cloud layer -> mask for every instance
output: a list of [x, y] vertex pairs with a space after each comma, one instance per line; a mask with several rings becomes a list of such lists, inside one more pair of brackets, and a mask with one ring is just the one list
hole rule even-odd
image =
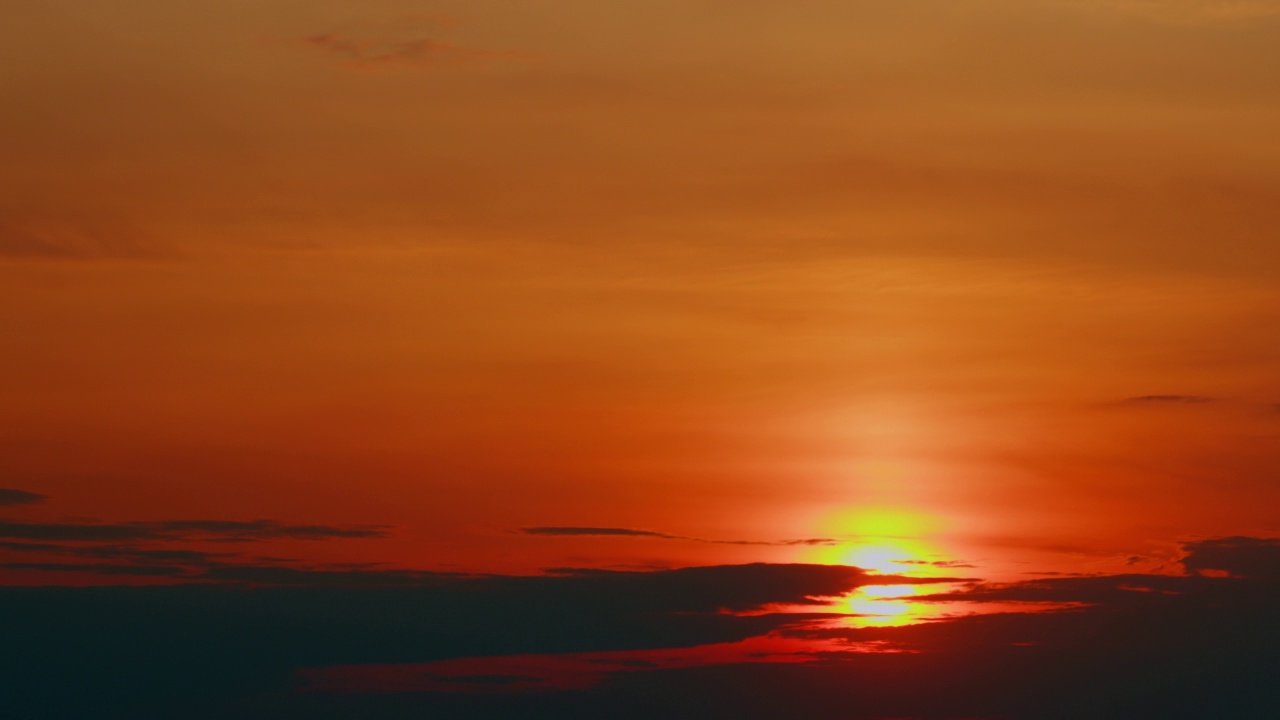
[[267, 520], [239, 521], [205, 520], [183, 520], [148, 522], [102, 523], [40, 523], [5, 521], [0, 520], [0, 538], [45, 541], [97, 542], [102, 541], [202, 540], [224, 542], [244, 542], [274, 539], [318, 540], [344, 538], [376, 538], [385, 536], [387, 528], [374, 526], [344, 527], [317, 525], [296, 525]]
[[[9, 681], [0, 687], [0, 702], [22, 715], [53, 717], [127, 710], [131, 717], [321, 717], [610, 718], [801, 717], [825, 720], [988, 717], [1006, 720], [1076, 720], [1081, 717], [1268, 718], [1280, 705], [1272, 671], [1280, 656], [1280, 626], [1273, 617], [1280, 590], [1275, 579], [1140, 575], [1056, 578], [995, 586], [978, 585], [932, 599], [1075, 603], [1071, 611], [985, 614], [898, 628], [847, 628], [829, 614], [767, 612], [776, 603], [803, 605], [850, 591], [868, 580], [856, 567], [754, 564], [643, 572], [581, 570], [550, 576], [472, 576], [422, 572], [412, 578], [388, 570], [385, 585], [245, 588], [203, 584], [144, 588], [0, 588], [0, 670]], [[1246, 567], [1268, 540], [1233, 538], [1189, 544], [1190, 554], [1212, 552], [1214, 566]], [[778, 643], [792, 643], [787, 654], [770, 650]], [[77, 692], [64, 692], [71, 677]]]
[[840, 541], [830, 538], [808, 538], [771, 541], [763, 540], [734, 540], [712, 539], [678, 535], [648, 530], [614, 527], [568, 526], [539, 526], [520, 528], [519, 532], [530, 535], [540, 536], [581, 537], [627, 537], [678, 540], [713, 544], [732, 545], [785, 546], [810, 546], [836, 544]]

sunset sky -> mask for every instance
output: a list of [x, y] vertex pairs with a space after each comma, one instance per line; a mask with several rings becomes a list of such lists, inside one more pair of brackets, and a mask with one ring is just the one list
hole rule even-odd
[[[707, 671], [759, 674], [761, 687], [845, 687], [804, 673], [853, 674], [866, 704], [830, 718], [1056, 718], [1040, 705], [953, 699], [932, 707], [896, 706], [894, 662], [930, 663], [930, 647], [1051, 645], [1049, 623], [1108, 621], [1139, 594], [1177, 605], [1138, 614], [1184, 624], [1205, 602], [1250, 619], [1280, 598], [1280, 0], [649, 0], [365, 0], [10, 0], [0, 22], [0, 586], [0, 623], [27, 632], [48, 663], [0, 653], [0, 669], [73, 689], [68, 718], [102, 700], [168, 717], [286, 717], [323, 706], [336, 717], [414, 717], [412, 707], [455, 718], [543, 717], [718, 717], [670, 705], [645, 714], [617, 698], [710, 694]], [[280, 655], [293, 690], [210, 690], [171, 716], [174, 677], [139, 669], [133, 690], [60, 665], [98, 637], [40, 635], [69, 617], [153, 617], [183, 636], [188, 602], [278, 629], [348, 607], [353, 628], [381, 607], [400, 638], [309, 655], [283, 630], [236, 650]], [[1212, 682], [1191, 718], [1274, 718], [1280, 698], [1248, 683], [1263, 651], [1249, 646], [1231, 692]], [[654, 600], [642, 617], [707, 613], [739, 628], [640, 632], [631, 593]], [[1153, 717], [1136, 689], [1060, 713], [1064, 719]], [[1072, 665], [1154, 651], [1150, 634], [1072, 652]], [[459, 596], [531, 606], [518, 616], [459, 619]], [[1267, 628], [1205, 625], [1200, 637], [1280, 637], [1274, 619]], [[49, 694], [0, 694], [0, 703], [47, 718]], [[381, 593], [423, 592], [437, 627]], [[440, 678], [495, 678], [496, 695]], [[203, 652], [194, 640], [165, 659]], [[578, 611], [588, 625], [556, 631]]]

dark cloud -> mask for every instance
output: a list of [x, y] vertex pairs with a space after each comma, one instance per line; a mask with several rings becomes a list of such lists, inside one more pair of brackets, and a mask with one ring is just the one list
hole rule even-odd
[[[1280, 689], [1269, 676], [1280, 657], [1280, 626], [1273, 614], [1280, 597], [1280, 583], [1216, 578], [1127, 575], [1065, 578], [1004, 585], [982, 585], [944, 597], [989, 601], [1051, 601], [1078, 604], [1064, 611], [986, 614], [896, 628], [851, 628], [792, 626], [781, 631], [791, 636], [856, 643], [883, 643], [898, 655], [854, 657], [831, 654], [826, 666], [833, 675], [847, 676], [845, 688], [879, 707], [846, 716], [854, 718], [909, 717], [931, 718], [990, 717], [1005, 720], [1070, 720], [1083, 717], [1113, 719], [1140, 717], [1194, 719], [1210, 717], [1267, 718], [1280, 711]], [[835, 717], [836, 698], [829, 694], [808, 717]], [[623, 678], [622, 682], [644, 683], [644, 678]], [[820, 693], [827, 678], [809, 689]], [[928, 693], [913, 692], [913, 687], [927, 687]]]
[[[432, 573], [392, 570], [371, 566], [335, 565], [305, 566], [292, 559], [255, 557], [240, 553], [213, 553], [183, 549], [75, 543], [37, 543], [0, 541], [0, 551], [42, 556], [40, 562], [12, 562], [0, 564], [0, 586], [9, 580], [3, 571], [32, 571], [82, 574], [96, 584], [108, 583], [117, 578], [132, 576], [142, 578], [167, 577], [188, 581], [211, 582], [260, 586], [322, 586], [345, 587], [413, 586], [424, 584], [437, 576]], [[45, 560], [48, 556], [75, 558], [77, 562]]]
[[[849, 628], [833, 622], [831, 614], [766, 612], [775, 603], [796, 604], [845, 593], [870, 577], [852, 567], [759, 564], [638, 572], [581, 569], [556, 576], [473, 576], [350, 568], [351, 575], [384, 575], [384, 584], [344, 584], [315, 578], [286, 587], [203, 584], [160, 587], [0, 588], [0, 702], [12, 717], [259, 718], [527, 718], [604, 717], [624, 719], [732, 717], [750, 719], [797, 717], [824, 720], [999, 718], [1005, 720], [1272, 718], [1280, 705], [1274, 670], [1280, 660], [1280, 624], [1275, 619], [1280, 583], [1260, 580], [1136, 575], [1058, 578], [1006, 585], [975, 585], [957, 594], [972, 598], [1090, 602], [1070, 611], [973, 616], [899, 628]], [[375, 677], [396, 665], [438, 687], [452, 682], [457, 691], [400, 693], [324, 692], [319, 686], [290, 691], [304, 667]], [[823, 641], [803, 663], [716, 661], [715, 647], [759, 637]], [[633, 653], [578, 658], [600, 682], [562, 691], [549, 690], [542, 671], [574, 666], [576, 654]], [[697, 667], [669, 664], [660, 650], [706, 646], [712, 655]], [[464, 659], [474, 672], [440, 674], [437, 663]], [[862, 646], [907, 652], [856, 652]]]
[[1091, 604], [1124, 603], [1153, 594], [1180, 594], [1204, 587], [1205, 579], [1194, 577], [1138, 574], [1119, 575], [1046, 577], [1041, 579], [1010, 583], [976, 583], [960, 590], [916, 597], [912, 600], [923, 602], [1021, 603], [1044, 603], [1055, 604], [1086, 603]]
[[[70, 544], [0, 542], [0, 549], [11, 552], [74, 557], [80, 560], [95, 560], [100, 562], [18, 562], [0, 563], [0, 570], [76, 573], [92, 578], [98, 585], [109, 579], [132, 576], [142, 578], [167, 577], [190, 581], [256, 586], [353, 587], [413, 587], [433, 584], [449, 574], [389, 569], [373, 566], [330, 565], [305, 566], [292, 559], [251, 557], [238, 553], [209, 553], [191, 550], [144, 548], [128, 546], [89, 546]], [[0, 585], [4, 584], [5, 576], [0, 571]]]
[[35, 493], [16, 489], [4, 488], [0, 488], [0, 507], [30, 504], [38, 503], [44, 501], [46, 496]]
[[489, 685], [507, 685], [542, 682], [542, 678], [536, 676], [518, 675], [478, 675], [474, 676], [451, 676], [446, 679], [450, 682]]
[[140, 559], [185, 562], [204, 562], [214, 557], [234, 557], [234, 554], [214, 554], [190, 550], [142, 548], [134, 546], [67, 544], [0, 541], [0, 549], [13, 552], [62, 554], [91, 558], [136, 560]]
[[653, 572], [583, 571], [571, 576], [583, 591], [598, 595], [599, 600], [607, 604], [632, 605], [635, 595], [644, 595], [643, 604], [659, 604], [664, 611], [693, 612], [744, 611], [779, 603], [802, 604], [818, 604], [818, 599], [838, 596], [865, 582], [868, 576], [864, 570], [846, 566], [753, 564], [749, 565], [686, 568]]
[[192, 520], [188, 521], [168, 521], [152, 523], [135, 523], [131, 525], [143, 525], [164, 533], [202, 535], [237, 540], [294, 539], [375, 538], [386, 537], [389, 528], [385, 526], [348, 526], [344, 527], [323, 525], [292, 525], [269, 520], [239, 521]]
[[945, 568], [976, 568], [974, 564], [961, 561], [937, 561], [915, 560], [895, 560], [896, 563], [910, 565], [921, 565]]
[[795, 539], [771, 541], [727, 540], [704, 540], [702, 541], [717, 544], [746, 545], [769, 546], [811, 546], [830, 545], [839, 544], [838, 540], [830, 538], [804, 538], [800, 539]]
[[[423, 572], [362, 565], [303, 567], [227, 553], [208, 553], [122, 542], [5, 540], [0, 548], [10, 552], [63, 554], [76, 560], [3, 563], [0, 571], [72, 572], [185, 584], [147, 587], [0, 588], [1, 703], [18, 717], [243, 717], [689, 718], [715, 716], [853, 719], [990, 717], [1008, 720], [1074, 720], [1078, 718], [1271, 718], [1280, 702], [1270, 671], [1280, 660], [1279, 586], [1273, 564], [1280, 540], [1231, 537], [1185, 543], [1187, 575], [1056, 576], [1015, 583], [965, 583], [957, 590], [912, 598], [922, 602], [1023, 603], [1029, 609], [1070, 606], [1070, 610], [962, 617], [903, 628], [852, 628], [832, 622], [830, 613], [774, 613], [770, 608], [818, 605], [866, 583], [960, 583], [963, 579], [880, 576], [847, 566], [757, 564], [639, 571], [560, 569], [556, 575], [520, 577]], [[821, 642], [800, 665], [737, 654], [738, 660], [675, 661], [674, 649], [717, 647], [764, 636]], [[377, 676], [380, 667], [400, 667], [436, 690], [402, 695], [289, 690], [304, 677]], [[278, 522], [183, 521], [157, 524], [175, 533], [258, 533], [277, 529]], [[585, 672], [586, 682], [551, 683], [546, 673]], [[471, 672], [439, 672], [446, 661]], [[330, 668], [323, 673], [299, 675], [302, 668]], [[869, 646], [905, 652], [856, 652]]]
[[163, 549], [111, 546], [81, 547], [67, 547], [63, 546], [63, 550], [82, 557], [140, 561], [183, 563], [210, 563], [219, 558], [241, 557], [232, 553], [209, 553], [197, 551], [177, 549]]
[[6, 550], [18, 552], [62, 552], [66, 550], [66, 546], [56, 544], [4, 541], [0, 541], [0, 550]]
[[519, 528], [519, 532], [532, 535], [549, 536], [593, 536], [636, 537], [686, 541], [702, 543], [730, 545], [768, 546], [811, 546], [837, 544], [837, 540], [830, 538], [811, 538], [780, 540], [732, 540], [712, 539], [628, 528], [609, 527], [553, 526]]
[[1216, 398], [1204, 396], [1171, 394], [1153, 394], [1127, 398], [1122, 402], [1126, 404], [1139, 405], [1184, 404], [1204, 404], [1216, 402]]
[[[680, 647], [737, 641], [766, 633], [806, 615], [762, 614], [739, 616], [729, 610], [758, 610], [774, 603], [812, 603], [814, 597], [843, 594], [863, 582], [865, 574], [851, 567], [801, 565], [747, 565], [644, 572], [595, 572], [556, 577], [464, 576], [434, 573], [384, 572], [385, 585], [332, 583], [332, 577], [308, 587], [257, 587], [192, 584], [156, 587], [0, 588], [0, 675], [0, 706], [30, 709], [38, 717], [113, 716], [126, 708], [130, 717], [193, 717], [192, 708], [288, 686], [294, 668], [371, 663], [424, 663], [446, 658]], [[74, 682], [75, 693], [63, 690], [66, 682]]]
[[284, 565], [267, 565], [244, 563], [224, 563], [216, 562], [203, 564], [199, 569], [195, 579], [226, 583], [244, 584], [257, 586], [298, 587], [351, 587], [355, 588], [392, 587], [414, 587], [437, 584], [444, 579], [458, 577], [447, 574], [391, 569], [368, 569], [337, 567], [303, 567]]
[[380, 526], [365, 526], [345, 527], [318, 525], [293, 525], [269, 520], [235, 521], [200, 520], [114, 523], [31, 523], [0, 520], [0, 538], [40, 541], [109, 542], [166, 540], [191, 540], [241, 542], [280, 539], [314, 540], [385, 537], [388, 529]]
[[1239, 536], [1209, 539], [1183, 544], [1186, 555], [1180, 560], [1187, 572], [1195, 574], [1224, 573], [1235, 577], [1280, 580], [1280, 539], [1243, 537]]
[[52, 572], [85, 574], [98, 584], [122, 577], [170, 577], [184, 580], [276, 585], [362, 585], [413, 584], [418, 580], [416, 573], [388, 571], [369, 566], [302, 567], [287, 558], [254, 557], [241, 552], [209, 552], [169, 546], [178, 542], [211, 542], [233, 544], [272, 540], [326, 540], [376, 538], [385, 537], [386, 528], [365, 526], [346, 527], [315, 525], [294, 525], [265, 520], [249, 521], [222, 521], [200, 520], [93, 524], [63, 523], [23, 523], [0, 520], [0, 552], [29, 556], [22, 561], [0, 564], [0, 583], [11, 582], [10, 573]]
[[172, 533], [167, 533], [141, 525], [119, 524], [34, 523], [17, 522], [0, 520], [0, 537], [26, 540], [47, 541], [123, 541], [156, 539], [172, 537]]
[[125, 565], [99, 564], [35, 563], [0, 563], [0, 569], [6, 570], [25, 571], [87, 573], [99, 575], [145, 577], [179, 577], [186, 575], [186, 570], [181, 567], [162, 565], [153, 566], [133, 564]]

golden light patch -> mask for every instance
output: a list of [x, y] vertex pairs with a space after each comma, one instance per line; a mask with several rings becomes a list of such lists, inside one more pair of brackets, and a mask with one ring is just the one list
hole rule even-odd
[[882, 574], [897, 574], [927, 577], [942, 574], [937, 566], [932, 564], [945, 558], [935, 543], [922, 537], [939, 530], [942, 521], [925, 513], [899, 508], [856, 508], [837, 512], [824, 524], [823, 531], [846, 541], [835, 545], [813, 549], [809, 559], [816, 563], [851, 565]]
[[908, 598], [929, 592], [920, 585], [873, 585], [861, 587], [846, 597], [844, 602], [849, 612], [857, 617], [850, 618], [850, 625], [857, 627], [892, 627], [914, 624], [928, 619], [934, 613], [934, 607], [923, 603], [911, 602]]
[[851, 545], [838, 549], [839, 564], [851, 565], [884, 574], [907, 574], [916, 573], [929, 566], [915, 564], [928, 561], [924, 558], [929, 554], [922, 542], [903, 539], [884, 539], [865, 544]]

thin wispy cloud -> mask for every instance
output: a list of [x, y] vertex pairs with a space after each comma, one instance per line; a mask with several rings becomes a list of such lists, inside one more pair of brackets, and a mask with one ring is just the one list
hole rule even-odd
[[922, 560], [902, 559], [893, 561], [904, 565], [917, 565], [944, 568], [976, 568], [975, 564], [962, 561], [936, 561]]
[[1276, 0], [1048, 0], [1048, 5], [1099, 12], [1121, 13], [1128, 15], [1168, 21], [1243, 20], [1280, 16], [1280, 1]]
[[838, 540], [831, 538], [810, 538], [775, 540], [736, 540], [714, 539], [679, 535], [639, 529], [612, 527], [571, 526], [540, 526], [519, 528], [519, 533], [540, 536], [581, 537], [581, 536], [646, 538], [726, 545], [779, 546], [817, 546], [838, 544]]
[[270, 520], [236, 521], [208, 520], [177, 520], [167, 521], [111, 523], [47, 523], [0, 521], [0, 538], [41, 541], [60, 541], [109, 542], [128, 541], [195, 541], [242, 542], [275, 539], [313, 540], [385, 537], [389, 529], [383, 526], [337, 526], [282, 523]]
[[108, 217], [35, 217], [0, 211], [0, 257], [19, 258], [73, 259], [148, 258], [165, 257], [172, 254], [159, 239], [138, 227], [124, 220]]
[[397, 35], [363, 35], [352, 33], [329, 32], [314, 34], [303, 39], [303, 45], [331, 58], [344, 67], [360, 70], [371, 70], [401, 68], [429, 70], [464, 64], [497, 60], [517, 60], [530, 58], [526, 54], [465, 46], [434, 36], [412, 33]]
[[7, 506], [27, 505], [42, 502], [47, 498], [43, 495], [18, 489], [6, 488], [0, 488], [0, 507]]
[[[414, 573], [389, 573], [373, 564], [354, 566], [301, 564], [286, 558], [263, 557], [239, 549], [276, 541], [337, 541], [387, 538], [391, 527], [380, 525], [335, 525], [290, 523], [267, 519], [245, 520], [193, 519], [110, 522], [58, 521], [34, 522], [0, 518], [0, 573], [0, 584], [12, 573], [51, 572], [81, 574], [101, 582], [110, 577], [165, 577], [187, 580], [215, 580], [256, 584], [362, 584], [411, 583], [419, 577]], [[23, 490], [0, 487], [0, 506], [15, 506], [43, 502], [46, 496]], [[217, 543], [229, 549], [217, 552], [182, 547], [188, 543]]]
[[1212, 397], [1196, 395], [1168, 394], [1151, 394], [1126, 398], [1122, 403], [1132, 405], [1200, 405], [1214, 402], [1218, 399]]

